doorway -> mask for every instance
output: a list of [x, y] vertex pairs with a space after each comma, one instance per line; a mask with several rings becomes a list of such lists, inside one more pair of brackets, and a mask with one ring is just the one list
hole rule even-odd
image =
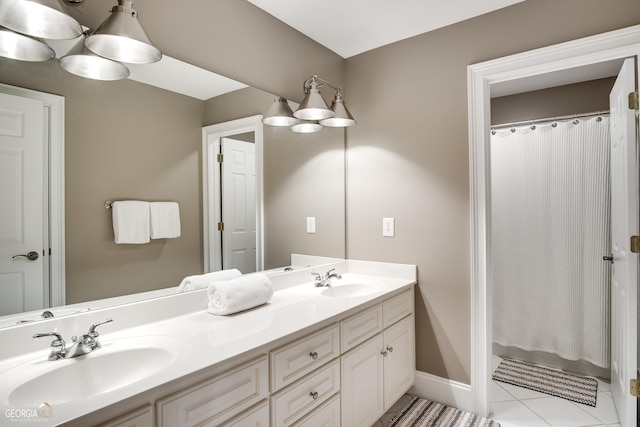
[[[39, 141], [42, 158], [37, 168], [42, 171], [42, 179], [37, 182], [42, 199], [37, 202], [41, 214], [30, 220], [40, 222], [36, 228], [40, 229], [39, 236], [29, 244], [35, 246], [27, 250], [38, 253], [41, 262], [37, 275], [38, 285], [41, 289], [37, 292], [39, 301], [27, 303], [25, 297], [27, 291], [23, 289], [23, 295], [15, 300], [13, 305], [20, 311], [37, 310], [65, 304], [65, 257], [64, 176], [64, 97], [4, 84], [0, 84], [0, 93], [37, 103], [41, 115], [42, 133]], [[28, 185], [29, 180], [24, 180], [24, 185]], [[30, 224], [23, 224], [25, 230]], [[17, 257], [22, 261], [22, 257]]]
[[[521, 92], [538, 88], [577, 82], [605, 76], [602, 71], [628, 57], [634, 57], [640, 50], [640, 28], [639, 26], [561, 44], [469, 66], [468, 71], [471, 193], [471, 234], [472, 356], [471, 379], [473, 406], [474, 411], [486, 417], [491, 412], [490, 387], [492, 328], [492, 296], [490, 262], [490, 177], [488, 168], [490, 123], [489, 99], [496, 90], [508, 88]], [[635, 354], [637, 342], [637, 300], [637, 288], [633, 286], [624, 311], [635, 320], [629, 324], [626, 336], [630, 348]], [[629, 407], [621, 417], [623, 423], [631, 418], [631, 404], [635, 412], [635, 400], [627, 396], [623, 404]], [[625, 367], [625, 375], [629, 380], [635, 376], [637, 362], [635, 356], [626, 360], [633, 368]]]
[[[261, 114], [245, 118], [203, 127], [203, 190], [204, 268], [205, 272], [221, 270], [225, 268], [239, 268], [244, 273], [263, 270], [264, 263], [263, 248], [263, 183], [262, 179], [263, 163], [263, 135]], [[243, 196], [224, 206], [222, 202], [224, 189], [222, 164], [220, 160], [225, 161], [222, 150], [223, 145], [231, 146], [232, 142], [224, 143], [228, 138], [253, 141], [253, 151], [241, 149], [237, 159], [254, 157], [255, 168], [251, 173], [243, 166], [236, 182], [241, 188]], [[241, 216], [238, 230], [234, 230], [225, 224], [226, 219], [237, 215]], [[246, 209], [253, 209], [254, 216], [248, 214]], [[253, 181], [246, 179], [253, 173]], [[232, 179], [226, 178], [227, 184], [231, 183]], [[237, 208], [241, 200], [242, 209]], [[225, 170], [230, 172], [231, 168]]]

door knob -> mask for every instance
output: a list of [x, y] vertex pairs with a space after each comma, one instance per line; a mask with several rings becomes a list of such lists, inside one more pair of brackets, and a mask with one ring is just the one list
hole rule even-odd
[[11, 258], [14, 259], [20, 257], [24, 257], [31, 261], [34, 261], [38, 259], [40, 257], [39, 256], [38, 252], [35, 251], [31, 251], [26, 254], [21, 254], [15, 255]]

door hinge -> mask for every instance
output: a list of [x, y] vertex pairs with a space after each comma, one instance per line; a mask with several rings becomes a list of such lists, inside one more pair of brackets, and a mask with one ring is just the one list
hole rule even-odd
[[218, 227], [218, 231], [224, 231], [224, 224], [223, 222], [219, 222], [217, 226]]
[[630, 251], [633, 253], [640, 253], [640, 236], [635, 235], [630, 237]]
[[223, 163], [223, 154], [217, 154], [217, 162], [219, 163]]
[[633, 92], [629, 93], [628, 99], [629, 109], [636, 110], [638, 110], [640, 105], [639, 98], [640, 98], [638, 90]]
[[636, 379], [631, 379], [630, 382], [630, 394], [635, 397], [640, 397], [640, 382]]

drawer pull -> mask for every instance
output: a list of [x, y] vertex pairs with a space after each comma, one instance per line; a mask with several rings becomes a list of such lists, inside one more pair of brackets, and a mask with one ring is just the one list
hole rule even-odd
[[317, 360], [318, 357], [318, 353], [314, 351], [309, 354], [310, 356], [313, 360]]
[[393, 347], [391, 346], [387, 346], [387, 351], [390, 353], [394, 352], [393, 351]]
[[318, 398], [318, 392], [311, 392], [310, 395], [314, 401], [315, 400]]

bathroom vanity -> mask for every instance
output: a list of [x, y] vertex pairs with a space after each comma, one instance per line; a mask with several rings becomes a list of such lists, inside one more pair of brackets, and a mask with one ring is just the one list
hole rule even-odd
[[[414, 287], [416, 280], [416, 266], [348, 260], [271, 276], [275, 292], [269, 304], [231, 316], [215, 316], [206, 312], [206, 290], [179, 294], [32, 323], [0, 330], [0, 338], [13, 344], [1, 350], [0, 371], [0, 401], [5, 423], [12, 420], [5, 415], [20, 415], [16, 410], [39, 410], [44, 425], [165, 426], [315, 426], [319, 425], [368, 426], [374, 422], [413, 385], [415, 372]], [[101, 349], [77, 358], [53, 361], [47, 360], [50, 338], [31, 339], [33, 334], [54, 331], [66, 337], [84, 334], [86, 327], [112, 317], [113, 322], [100, 326]], [[315, 287], [311, 272], [324, 273], [332, 268], [343, 277], [328, 287]]]

